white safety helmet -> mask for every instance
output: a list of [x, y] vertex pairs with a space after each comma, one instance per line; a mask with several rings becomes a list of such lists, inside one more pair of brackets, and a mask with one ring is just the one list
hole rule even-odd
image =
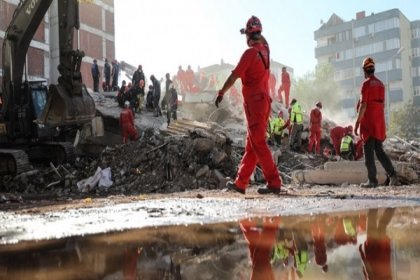
[[124, 103], [126, 107], [129, 107], [130, 106], [130, 102], [129, 101], [125, 101], [125, 103]]

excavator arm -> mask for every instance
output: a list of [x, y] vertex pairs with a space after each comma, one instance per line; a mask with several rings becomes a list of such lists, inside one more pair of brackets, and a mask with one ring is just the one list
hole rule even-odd
[[[74, 30], [79, 28], [79, 8], [77, 0], [58, 0], [59, 36], [59, 43], [60, 61], [58, 67], [60, 75], [57, 84], [50, 84], [47, 102], [36, 122], [50, 126], [58, 126], [80, 124], [90, 121], [96, 114], [94, 102], [83, 83], [80, 69], [84, 52], [79, 50], [73, 50], [73, 42]], [[39, 25], [51, 4], [53, 0], [25, 0], [20, 2], [6, 31], [3, 47], [3, 83], [4, 95], [3, 106], [6, 115], [13, 119], [13, 106], [7, 105], [20, 97], [22, 91], [24, 67], [26, 60], [26, 55], [31, 41]]]

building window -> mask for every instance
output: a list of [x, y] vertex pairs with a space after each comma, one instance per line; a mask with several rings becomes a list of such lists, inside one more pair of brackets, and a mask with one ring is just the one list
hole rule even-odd
[[412, 37], [413, 39], [418, 38], [420, 38], [420, 28], [414, 28], [416, 29], [412, 29]]
[[386, 30], [395, 28], [399, 28], [400, 26], [399, 18], [392, 18], [390, 19], [389, 19], [381, 21], [375, 23], [375, 32], [385, 31]]
[[398, 49], [400, 48], [400, 40], [398, 38], [395, 38], [387, 40], [385, 42], [385, 50]]
[[354, 38], [358, 38], [362, 36], [366, 35], [366, 28], [365, 26], [361, 26], [361, 27], [354, 28], [353, 32], [353, 36]]
[[412, 51], [412, 56], [415, 57], [419, 57], [420, 55], [420, 48], [413, 48]]
[[389, 90], [391, 91], [398, 90], [402, 89], [402, 81], [400, 80], [396, 81], [390, 81], [389, 84]]
[[414, 86], [414, 96], [420, 96], [420, 86], [416, 86], [415, 88]]
[[420, 67], [412, 67], [411, 70], [411, 74], [413, 78], [416, 77], [420, 76]]

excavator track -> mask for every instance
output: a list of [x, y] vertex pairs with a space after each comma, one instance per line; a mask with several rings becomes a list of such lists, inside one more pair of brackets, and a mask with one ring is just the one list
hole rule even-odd
[[28, 171], [33, 168], [32, 167], [29, 161], [28, 156], [23, 150], [5, 149], [0, 149], [0, 175], [15, 174], [22, 173]]
[[70, 163], [74, 162], [75, 158], [75, 151], [74, 147], [72, 143], [66, 142], [40, 142], [30, 146], [27, 152], [31, 161], [41, 162], [45, 162], [49, 161], [55, 164], [61, 164], [66, 162], [70, 162]]

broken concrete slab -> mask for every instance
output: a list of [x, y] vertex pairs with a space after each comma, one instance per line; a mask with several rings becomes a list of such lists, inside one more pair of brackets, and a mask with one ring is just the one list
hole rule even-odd
[[[368, 180], [366, 167], [363, 161], [340, 161], [336, 162], [328, 162], [324, 164], [323, 169], [303, 170], [297, 170], [292, 173], [293, 182], [300, 184], [340, 185], [344, 183], [355, 184], [359, 184], [367, 181]], [[414, 169], [409, 164], [401, 162], [393, 162], [395, 168], [401, 180], [408, 183], [413, 183], [418, 181], [418, 176]], [[377, 177], [379, 184], [383, 184], [386, 181], [387, 177], [386, 173], [379, 161], [376, 161], [377, 173]]]

